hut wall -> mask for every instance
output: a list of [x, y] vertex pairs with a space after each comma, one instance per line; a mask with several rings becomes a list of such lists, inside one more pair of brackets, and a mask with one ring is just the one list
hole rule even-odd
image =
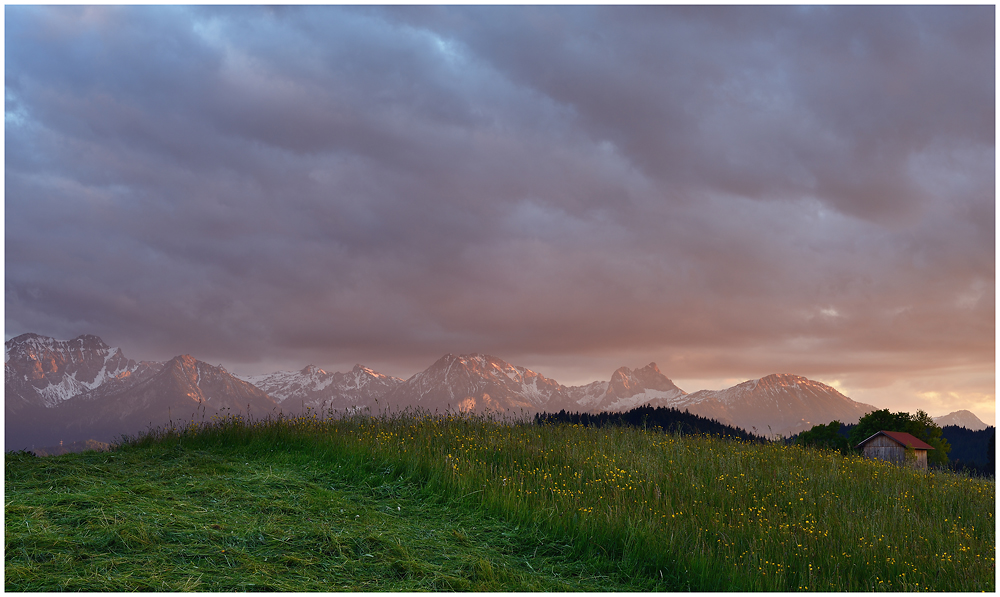
[[867, 443], [863, 448], [864, 456], [870, 458], [876, 458], [897, 463], [901, 463], [905, 461], [905, 449], [891, 439], [883, 435], [879, 435]]
[[[863, 449], [864, 456], [870, 458], [875, 458], [901, 464], [906, 463], [906, 451], [905, 447], [901, 446], [893, 440], [883, 435], [879, 435], [866, 444]], [[916, 461], [915, 466], [926, 469], [927, 467], [927, 450], [915, 450]]]

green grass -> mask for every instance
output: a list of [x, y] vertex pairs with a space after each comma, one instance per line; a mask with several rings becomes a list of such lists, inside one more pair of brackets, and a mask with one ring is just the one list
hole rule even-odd
[[82, 590], [87, 591], [231, 591], [260, 590], [301, 591], [535, 590], [558, 591], [612, 589], [628, 580], [589, 570], [569, 554], [568, 547], [530, 527], [512, 526], [420, 491], [414, 481], [342, 470], [335, 460], [314, 460], [302, 449], [252, 455], [240, 449], [193, 450], [176, 443], [110, 453], [90, 453], [44, 458], [7, 456], [6, 555], [6, 589], [20, 591]]
[[402, 415], [322, 420], [314, 416], [249, 423], [235, 417], [132, 439], [113, 452], [39, 458], [9, 453], [6, 458], [5, 590], [353, 590], [567, 591], [732, 590], [748, 591], [995, 590], [995, 483], [944, 473], [927, 473], [812, 449], [668, 435], [632, 429], [521, 425], [472, 416]]

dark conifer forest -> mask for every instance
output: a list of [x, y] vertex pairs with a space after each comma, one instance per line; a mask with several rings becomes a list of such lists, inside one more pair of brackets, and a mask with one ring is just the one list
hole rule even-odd
[[707, 435], [719, 437], [727, 437], [762, 443], [769, 440], [729, 425], [674, 408], [641, 406], [626, 412], [569, 413], [564, 410], [554, 414], [540, 413], [535, 416], [536, 423], [541, 424], [561, 422], [586, 426], [602, 427], [607, 426], [654, 428], [660, 428], [665, 432], [683, 435]]
[[982, 430], [975, 431], [959, 426], [944, 426], [942, 430], [942, 435], [951, 445], [949, 468], [958, 471], [964, 471], [976, 476], [991, 477], [995, 475], [995, 427], [988, 427]]

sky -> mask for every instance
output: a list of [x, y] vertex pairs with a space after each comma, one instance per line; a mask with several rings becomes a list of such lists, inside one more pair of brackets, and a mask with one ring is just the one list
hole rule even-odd
[[966, 408], [992, 425], [995, 419], [995, 7], [529, 7], [5, 6], [4, 338], [32, 332], [63, 339], [94, 333], [133, 359], [164, 360], [183, 353], [245, 375], [314, 365], [341, 372], [357, 363], [406, 379], [446, 354], [487, 353], [570, 385], [609, 379], [614, 369], [654, 363], [683, 390], [718, 389], [773, 373], [794, 373], [832, 385], [855, 400], [883, 408], [939, 415]]

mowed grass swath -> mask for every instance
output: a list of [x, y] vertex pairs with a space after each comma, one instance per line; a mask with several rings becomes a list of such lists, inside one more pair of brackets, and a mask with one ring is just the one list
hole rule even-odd
[[653, 581], [625, 577], [611, 560], [577, 559], [568, 546], [535, 528], [513, 526], [456, 501], [422, 490], [418, 483], [330, 458], [315, 458], [306, 441], [295, 445], [272, 444], [265, 452], [249, 454], [245, 445], [214, 445], [209, 450], [191, 449], [175, 442], [152, 442], [138, 449], [37, 458], [21, 453], [7, 455], [5, 589], [9, 591], [497, 591], [561, 591], [652, 590]]
[[536, 528], [570, 546], [577, 558], [611, 558], [625, 574], [666, 590], [995, 591], [995, 482], [942, 473], [925, 473], [889, 464], [781, 444], [756, 444], [709, 437], [686, 437], [639, 429], [517, 423], [476, 415], [400, 414], [325, 419], [314, 415], [252, 423], [235, 417], [173, 431], [154, 433], [128, 442], [122, 450], [141, 450], [166, 442], [208, 452], [227, 448], [260, 459], [277, 448], [307, 453], [312, 461], [358, 471], [359, 478], [376, 471], [388, 478], [408, 478], [485, 516], [506, 520], [510, 528]]

